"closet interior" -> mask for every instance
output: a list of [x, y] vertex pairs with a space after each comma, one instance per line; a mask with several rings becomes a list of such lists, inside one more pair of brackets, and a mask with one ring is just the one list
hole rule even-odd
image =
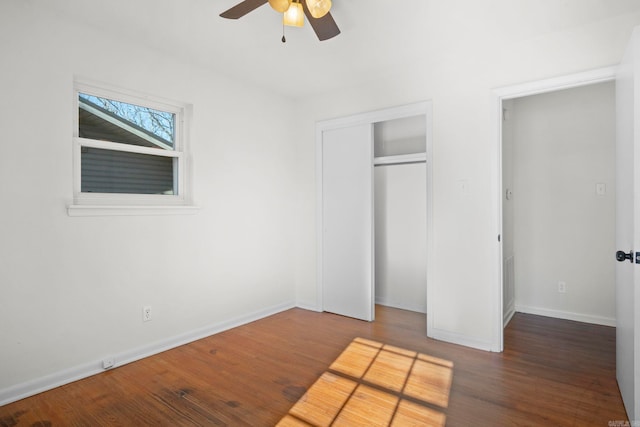
[[425, 114], [382, 121], [374, 124], [374, 215], [375, 275], [375, 302], [379, 304], [424, 313], [426, 313], [427, 263], [427, 201], [426, 134], [427, 128]]

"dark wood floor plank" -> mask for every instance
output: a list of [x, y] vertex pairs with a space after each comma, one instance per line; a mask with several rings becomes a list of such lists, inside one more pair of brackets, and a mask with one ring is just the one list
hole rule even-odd
[[441, 408], [449, 426], [489, 425], [502, 426], [602, 426], [613, 420], [627, 420], [615, 378], [615, 329], [611, 328], [517, 313], [505, 331], [505, 351], [499, 355], [427, 339], [425, 315], [379, 306], [376, 310], [376, 322], [368, 323], [331, 314], [293, 309], [47, 392], [0, 407], [0, 426], [127, 426], [131, 425], [204, 426], [274, 426], [357, 336], [452, 361], [454, 366], [448, 408]]

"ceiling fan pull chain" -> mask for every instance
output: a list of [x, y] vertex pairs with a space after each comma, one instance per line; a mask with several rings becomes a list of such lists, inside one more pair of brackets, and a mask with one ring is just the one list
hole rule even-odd
[[285, 32], [285, 28], [284, 19], [283, 22], [283, 33], [282, 40], [281, 38], [282, 43], [286, 43]]

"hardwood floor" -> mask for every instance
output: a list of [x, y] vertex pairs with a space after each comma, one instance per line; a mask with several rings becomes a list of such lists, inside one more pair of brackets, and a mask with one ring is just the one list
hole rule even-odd
[[517, 313], [505, 331], [505, 353], [495, 354], [426, 339], [425, 316], [417, 313], [377, 306], [375, 323], [368, 323], [330, 314], [293, 309], [270, 317], [20, 401], [0, 407], [0, 426], [132, 426], [155, 425], [184, 426], [274, 426], [304, 393], [328, 368], [354, 338], [361, 337], [453, 362], [453, 372], [448, 406], [442, 409], [448, 426], [606, 426], [609, 421], [627, 420], [615, 378], [615, 329]]

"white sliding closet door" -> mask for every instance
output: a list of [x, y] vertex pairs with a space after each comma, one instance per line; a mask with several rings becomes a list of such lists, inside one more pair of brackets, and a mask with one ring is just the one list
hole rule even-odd
[[373, 206], [373, 124], [364, 124], [337, 129], [325, 130], [322, 134], [322, 261], [323, 310], [368, 321], [374, 320], [374, 285]]

